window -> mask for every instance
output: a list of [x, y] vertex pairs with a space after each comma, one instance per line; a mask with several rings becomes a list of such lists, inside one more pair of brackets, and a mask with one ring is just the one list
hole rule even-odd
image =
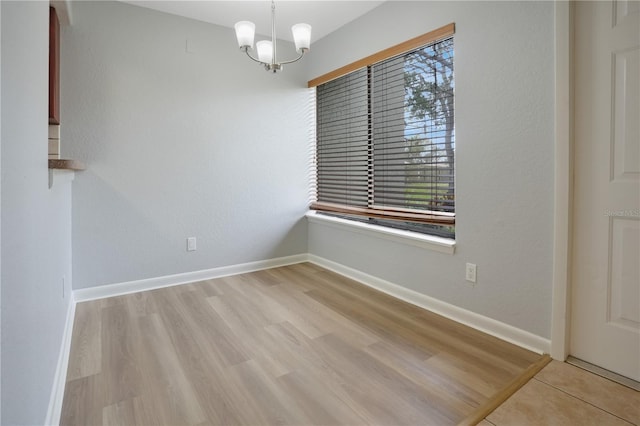
[[418, 39], [431, 41], [416, 46], [416, 39], [409, 41], [410, 49], [403, 44], [385, 51], [357, 63], [347, 73], [337, 70], [340, 76], [328, 75], [327, 80], [316, 85], [317, 125], [316, 160], [317, 174], [317, 200], [311, 207], [319, 211], [347, 218], [390, 227], [453, 238], [455, 234], [455, 186], [454, 75], [453, 24], [437, 31], [436, 38], [430, 33]]

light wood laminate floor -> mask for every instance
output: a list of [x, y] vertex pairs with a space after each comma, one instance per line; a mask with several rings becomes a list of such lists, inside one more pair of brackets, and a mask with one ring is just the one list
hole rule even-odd
[[[77, 304], [61, 424], [66, 425], [314, 425], [358, 425], [362, 424], [409, 425], [453, 425], [471, 421], [501, 394], [527, 372], [534, 374], [545, 362], [541, 356], [393, 298], [314, 265], [306, 263]], [[500, 423], [499, 419], [488, 417], [486, 421]]]

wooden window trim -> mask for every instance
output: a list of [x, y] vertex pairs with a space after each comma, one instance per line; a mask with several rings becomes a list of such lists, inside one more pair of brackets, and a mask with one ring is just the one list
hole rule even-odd
[[389, 220], [406, 221], [422, 223], [453, 226], [455, 223], [455, 213], [440, 212], [434, 211], [427, 211], [420, 213], [413, 210], [410, 213], [408, 209], [391, 208], [387, 207], [381, 208], [370, 208], [347, 206], [338, 204], [323, 202], [314, 202], [309, 207], [314, 210], [349, 215], [363, 216], [373, 218]]
[[454, 35], [455, 31], [455, 24], [451, 23], [442, 27], [373, 54], [369, 56], [313, 79], [308, 82], [308, 87], [311, 88], [335, 79], [361, 68], [372, 65], [383, 60], [411, 51], [425, 45], [435, 43]]
[[49, 22], [49, 124], [60, 124], [60, 26], [58, 17], [55, 8], [50, 7]]

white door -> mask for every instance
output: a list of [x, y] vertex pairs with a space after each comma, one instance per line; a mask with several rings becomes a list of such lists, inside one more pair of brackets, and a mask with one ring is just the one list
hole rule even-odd
[[595, 1], [583, 1], [575, 3], [574, 76], [574, 180], [571, 335], [570, 351], [573, 356], [640, 382], [640, 1]]

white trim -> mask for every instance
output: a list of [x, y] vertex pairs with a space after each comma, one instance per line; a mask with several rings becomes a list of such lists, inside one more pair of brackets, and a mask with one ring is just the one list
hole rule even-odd
[[299, 263], [308, 261], [308, 253], [240, 264], [192, 272], [153, 278], [83, 289], [79, 289], [72, 292], [57, 367], [55, 372], [53, 386], [46, 418], [45, 425], [58, 425], [60, 420], [67, 374], [76, 304], [82, 302], [160, 288], [251, 272]]
[[63, 400], [69, 359], [74, 320], [75, 316], [75, 310], [76, 302], [71, 293], [67, 314], [58, 361], [56, 368], [47, 414], [45, 421], [45, 425], [59, 425], [60, 421]]
[[76, 302], [80, 302], [116, 296], [189, 283], [239, 274], [246, 273], [304, 262], [308, 260], [307, 254], [299, 254], [290, 256], [246, 263], [172, 275], [139, 280], [115, 284], [104, 285], [95, 287], [74, 290], [73, 293]]
[[180, 274], [83, 289], [74, 290], [73, 295], [75, 303], [138, 292], [222, 277], [246, 273], [304, 262], [311, 262], [369, 286], [397, 298], [405, 301], [501, 339], [538, 353], [549, 353], [551, 344], [549, 340], [493, 319], [450, 304], [343, 265], [309, 253], [285, 257]]
[[551, 344], [549, 340], [493, 319], [464, 309], [436, 299], [346, 266], [309, 253], [309, 261], [320, 266], [357, 281], [365, 285], [422, 308], [519, 346], [541, 354], [549, 352]]
[[51, 190], [55, 182], [57, 181], [59, 185], [71, 183], [75, 178], [75, 173], [73, 170], [59, 169], [53, 169], [49, 168], [48, 171], [48, 188]]
[[404, 244], [449, 254], [454, 254], [456, 245], [455, 240], [413, 232], [380, 226], [368, 224], [356, 221], [344, 219], [332, 216], [318, 214], [316, 211], [309, 211], [306, 215], [308, 221], [312, 223], [317, 223], [347, 231], [385, 239]]
[[58, 425], [61, 413], [69, 359], [76, 303], [166, 287], [278, 267], [305, 262], [311, 262], [414, 305], [532, 351], [539, 353], [548, 353], [551, 344], [549, 340], [501, 322], [458, 307], [343, 265], [309, 253], [295, 255], [198, 271], [83, 289], [74, 290], [71, 295], [58, 363], [56, 370], [45, 425]]
[[557, 1], [555, 5], [555, 124], [554, 217], [553, 266], [551, 336], [551, 356], [555, 359], [563, 361], [569, 356], [570, 310], [571, 221], [572, 201], [572, 136], [573, 128], [572, 109], [573, 95], [571, 75], [572, 67], [571, 57], [572, 51], [572, 23], [573, 5], [566, 1]]

